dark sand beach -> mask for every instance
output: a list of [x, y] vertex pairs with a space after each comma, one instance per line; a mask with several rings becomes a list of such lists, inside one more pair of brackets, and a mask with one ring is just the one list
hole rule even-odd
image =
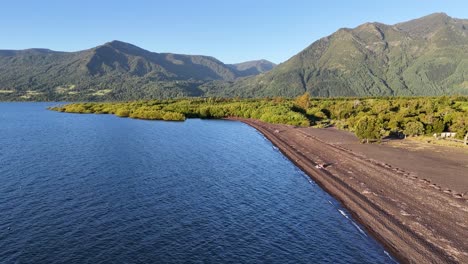
[[468, 263], [468, 174], [468, 153], [463, 149], [436, 147], [420, 147], [419, 143], [408, 143], [360, 144], [356, 137], [350, 133], [333, 129], [299, 128], [293, 126], [268, 124], [260, 121], [245, 119], [237, 119], [257, 129], [275, 145], [291, 160], [312, 178], [323, 188], [341, 202], [366, 229], [378, 240], [402, 263]]

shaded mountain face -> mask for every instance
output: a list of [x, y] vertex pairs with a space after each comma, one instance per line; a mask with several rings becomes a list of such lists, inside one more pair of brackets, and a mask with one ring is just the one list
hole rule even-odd
[[116, 73], [128, 75], [128, 77], [137, 76], [148, 78], [155, 80], [187, 80], [191, 79], [200, 80], [234, 80], [237, 76], [235, 72], [221, 62], [212, 57], [191, 55], [185, 55], [166, 53], [153, 53], [130, 44], [118, 41], [114, 41], [92, 49], [86, 60], [86, 66], [89, 73], [94, 76], [99, 75], [99, 76]]
[[252, 61], [249, 61], [241, 63], [227, 65], [231, 68], [238, 72], [239, 76], [243, 76], [244, 77], [246, 76], [257, 75], [271, 70], [277, 65], [267, 60], [256, 60]]
[[316, 96], [342, 96], [427, 95], [468, 94], [468, 20], [452, 18], [441, 12], [418, 19], [394, 25], [387, 25], [379, 23], [367, 23], [352, 29], [343, 28], [331, 35], [317, 41], [287, 61], [279, 65], [269, 72], [250, 78], [243, 79], [224, 90], [226, 95], [235, 96], [297, 96], [307, 91]]
[[156, 53], [145, 50], [131, 44], [118, 41], [113, 41], [89, 50], [74, 52], [58, 52], [45, 49], [32, 49], [16, 51], [10, 50], [0, 50], [0, 98], [5, 100], [17, 98], [36, 100], [86, 100], [115, 99], [119, 100], [130, 99], [174, 97], [183, 96], [199, 96], [204, 94], [199, 86], [210, 81], [232, 81], [239, 77], [257, 74], [250, 69], [241, 70], [223, 63], [215, 58], [207, 56], [187, 55], [164, 53]]

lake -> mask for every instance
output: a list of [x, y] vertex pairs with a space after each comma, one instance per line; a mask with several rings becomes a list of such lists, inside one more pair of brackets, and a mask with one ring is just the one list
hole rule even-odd
[[147, 121], [121, 118], [109, 115], [86, 115], [57, 113], [45, 109], [55, 103], [0, 103], [0, 263], [395, 263], [378, 243], [358, 226], [342, 207], [277, 150], [273, 145], [254, 129], [242, 123], [232, 121], [191, 119], [184, 122]]

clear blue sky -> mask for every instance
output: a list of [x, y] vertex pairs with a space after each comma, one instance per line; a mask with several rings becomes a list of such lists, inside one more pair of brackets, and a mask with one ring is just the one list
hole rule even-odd
[[90, 48], [112, 40], [119, 40], [131, 43], [151, 51], [208, 55], [213, 56], [227, 63], [232, 63], [255, 59], [267, 59], [276, 63], [283, 62], [318, 39], [332, 33], [342, 27], [354, 27], [362, 23], [375, 21], [391, 24], [408, 20], [436, 12], [444, 12], [453, 17], [468, 18], [468, 0], [393, 0], [389, 1], [367, 0], [331, 0], [325, 1], [301, 0], [163, 0], [95, 1], [83, 0], [32, 1], [20, 0], [4, 0], [1, 4], [0, 24], [2, 31], [0, 37], [0, 49], [50, 48], [54, 50], [73, 51]]

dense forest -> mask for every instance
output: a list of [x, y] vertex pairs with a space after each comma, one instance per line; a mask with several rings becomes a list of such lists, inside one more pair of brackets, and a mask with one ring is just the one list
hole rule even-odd
[[334, 126], [340, 129], [352, 131], [361, 139], [373, 139], [378, 140], [387, 136], [407, 136], [430, 135], [447, 131], [456, 132], [458, 138], [463, 138], [468, 131], [468, 97], [464, 96], [423, 97], [351, 98], [312, 98], [307, 93], [294, 99], [279, 97], [258, 99], [222, 98], [192, 98], [173, 100], [160, 100], [100, 103], [94, 102], [69, 104], [50, 108], [52, 110], [71, 113], [113, 114], [122, 117], [152, 120], [183, 121], [187, 118], [212, 118], [217, 119], [231, 117], [248, 118], [257, 119], [265, 122], [298, 126], [312, 126], [321, 127]]

